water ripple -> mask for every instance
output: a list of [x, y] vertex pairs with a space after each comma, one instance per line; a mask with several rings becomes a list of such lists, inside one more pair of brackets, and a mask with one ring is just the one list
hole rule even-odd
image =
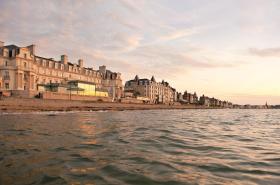
[[280, 124], [279, 120], [280, 112], [275, 110], [140, 110], [142, 111], [100, 112], [82, 112], [60, 113], [55, 112], [26, 114], [2, 114], [0, 121], [0, 184], [13, 184], [17, 185], [38, 184], [113, 184], [128, 185], [132, 184], [171, 185], [204, 184], [233, 184], [237, 185], [264, 184], [278, 185], [280, 181]]

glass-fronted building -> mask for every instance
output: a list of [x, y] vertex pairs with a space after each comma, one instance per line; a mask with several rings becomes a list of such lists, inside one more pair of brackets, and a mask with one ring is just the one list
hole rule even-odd
[[91, 96], [95, 96], [108, 97], [108, 91], [97, 88], [96, 89], [96, 85], [94, 83], [81, 81], [77, 80], [73, 81], [69, 81], [68, 84], [68, 91], [70, 91], [72, 95], [73, 94], [84, 95]]

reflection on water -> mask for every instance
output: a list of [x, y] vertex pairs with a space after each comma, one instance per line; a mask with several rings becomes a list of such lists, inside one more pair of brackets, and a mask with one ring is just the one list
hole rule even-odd
[[2, 114], [0, 122], [0, 184], [16, 184], [20, 185], [27, 184], [168, 184], [172, 185], [183, 184], [280, 184], [280, 113], [276, 110], [152, 110], [148, 111], [92, 112], [57, 113], [45, 114]]

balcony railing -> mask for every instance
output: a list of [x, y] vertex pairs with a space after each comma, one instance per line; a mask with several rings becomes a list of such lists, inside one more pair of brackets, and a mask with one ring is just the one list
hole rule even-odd
[[6, 80], [10, 80], [10, 76], [8, 75], [4, 75], [3, 79]]

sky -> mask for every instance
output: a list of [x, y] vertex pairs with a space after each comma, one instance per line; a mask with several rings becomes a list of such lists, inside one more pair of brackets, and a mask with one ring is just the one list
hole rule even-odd
[[43, 57], [59, 59], [62, 54], [66, 54], [71, 62], [76, 63], [80, 58], [84, 59], [86, 66], [97, 69], [101, 65], [106, 65], [108, 69], [122, 73], [123, 81], [133, 79], [137, 73], [140, 78], [151, 78], [153, 74], [157, 81], [165, 80], [180, 92], [196, 92], [199, 96], [203, 94], [240, 104], [270, 104], [280, 104], [280, 33], [280, 0], [147, 0], [134, 1], [130, 0], [39, 0], [0, 0], [0, 40], [8, 44], [15, 44], [23, 47], [32, 44], [36, 44], [36, 54]]

